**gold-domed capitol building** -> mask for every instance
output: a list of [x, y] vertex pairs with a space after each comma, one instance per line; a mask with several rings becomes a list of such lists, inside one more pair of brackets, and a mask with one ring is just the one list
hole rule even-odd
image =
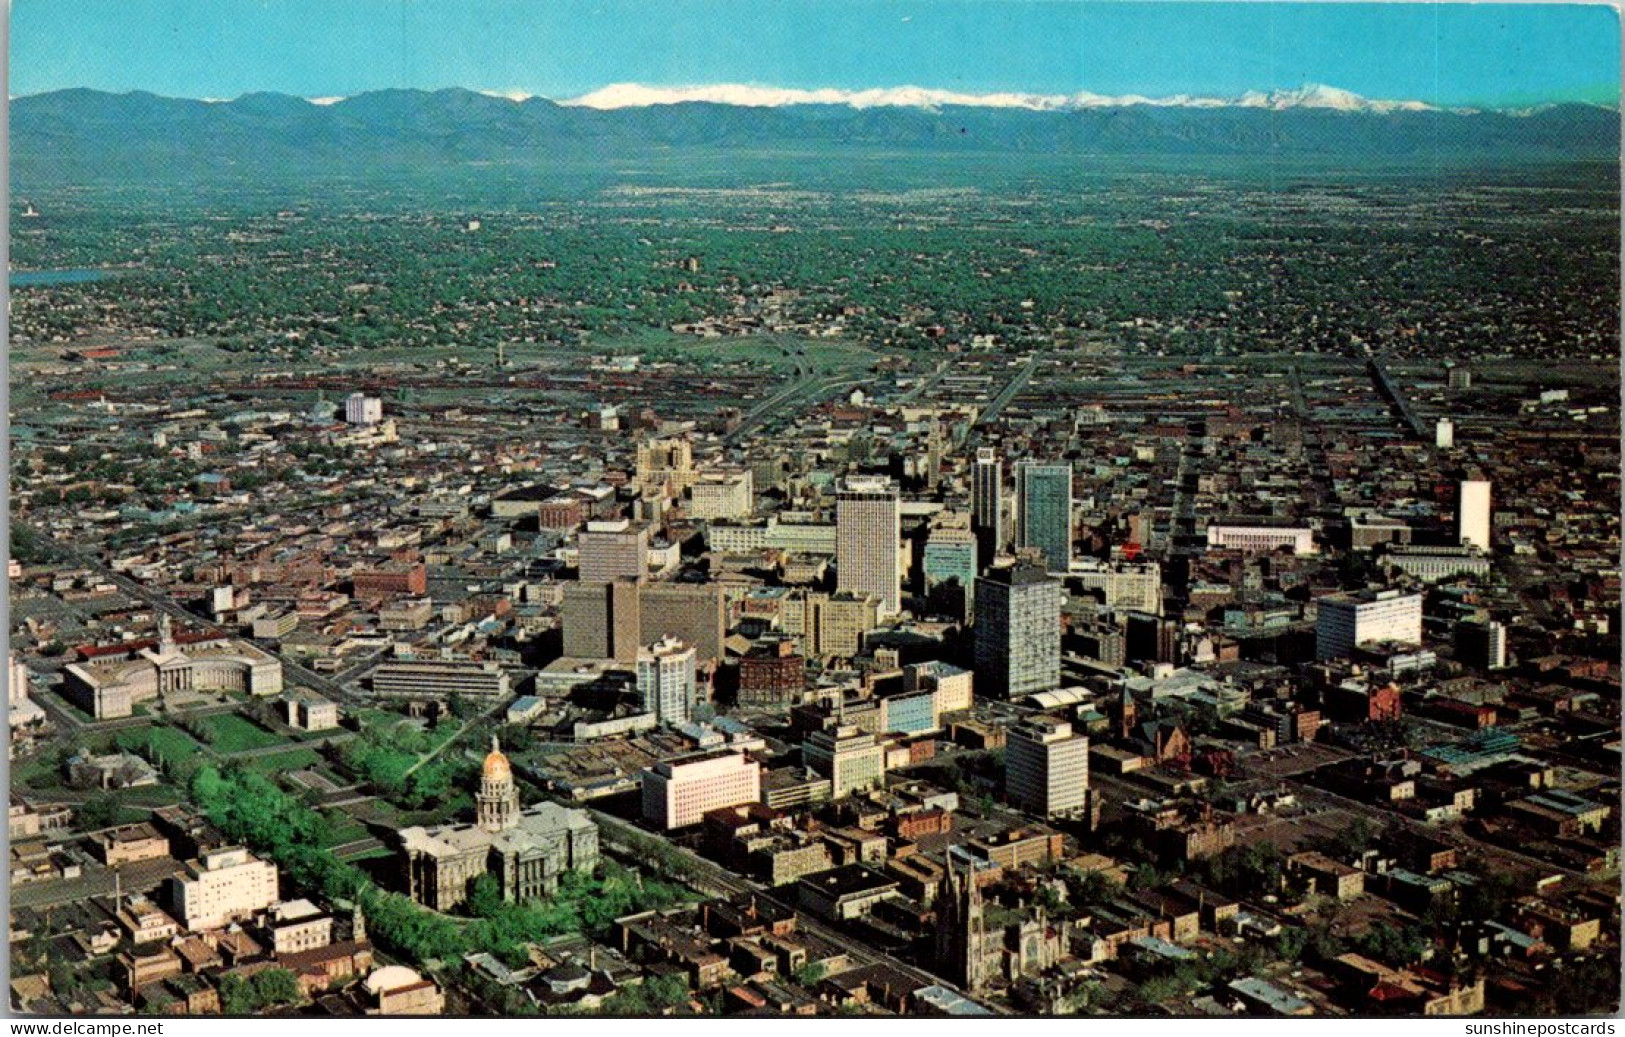
[[475, 823], [402, 829], [400, 836], [407, 890], [415, 901], [434, 910], [448, 911], [466, 899], [470, 884], [480, 875], [493, 874], [507, 900], [527, 900], [552, 894], [566, 871], [590, 872], [599, 861], [598, 830], [585, 812], [543, 802], [522, 810], [511, 763], [494, 736], [490, 753], [484, 758], [476, 800]]

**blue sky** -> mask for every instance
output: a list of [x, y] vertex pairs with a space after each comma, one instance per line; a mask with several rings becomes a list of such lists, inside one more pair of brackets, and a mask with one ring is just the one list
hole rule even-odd
[[1119, 3], [1000, 0], [233, 0], [12, 0], [10, 94], [17, 95], [75, 86], [222, 99], [261, 89], [307, 96], [345, 95], [378, 88], [461, 86], [569, 98], [618, 81], [670, 86], [730, 82], [784, 87], [857, 89], [909, 85], [973, 92], [1196, 94], [1221, 96], [1321, 82], [1371, 97], [1453, 104], [1507, 105], [1571, 99], [1618, 103], [1621, 34], [1612, 8], [1582, 4]]

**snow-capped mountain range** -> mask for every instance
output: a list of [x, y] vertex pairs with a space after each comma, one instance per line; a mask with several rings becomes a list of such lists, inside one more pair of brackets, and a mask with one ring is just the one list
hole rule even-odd
[[[1156, 98], [1138, 94], [1106, 95], [1085, 91], [1068, 94], [1048, 94], [1017, 92], [967, 93], [912, 85], [851, 91], [832, 88], [809, 90], [741, 84], [720, 84], [668, 87], [621, 82], [558, 103], [601, 110], [698, 102], [748, 107], [781, 107], [793, 105], [843, 105], [858, 109], [896, 107], [932, 110], [948, 106], [1023, 109], [1035, 111], [1058, 111], [1135, 106], [1186, 108], [1257, 108], [1278, 110], [1312, 108], [1367, 112], [1436, 110], [1434, 106], [1417, 100], [1373, 100], [1336, 87], [1312, 84], [1289, 90], [1253, 91], [1227, 98], [1180, 94]], [[491, 91], [487, 94], [521, 101], [531, 96], [519, 91]]]
[[673, 88], [623, 83], [564, 100], [468, 89], [374, 91], [346, 97], [301, 97], [261, 92], [223, 101], [72, 89], [17, 98], [10, 102], [13, 183], [187, 176], [211, 177], [369, 175], [381, 168], [417, 170], [497, 163], [543, 168], [564, 160], [644, 156], [680, 148], [841, 155], [858, 150], [950, 153], [1176, 156], [1303, 156], [1346, 162], [1614, 160], [1619, 155], [1620, 115], [1617, 109], [1573, 102], [1516, 111], [1441, 108], [1416, 100], [1373, 100], [1326, 86], [1249, 93], [1230, 98], [966, 93], [913, 87], [866, 90], [794, 90], [744, 85]]

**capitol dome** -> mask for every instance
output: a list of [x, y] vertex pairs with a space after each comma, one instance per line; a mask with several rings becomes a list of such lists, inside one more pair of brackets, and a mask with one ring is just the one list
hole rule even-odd
[[487, 780], [510, 780], [512, 776], [510, 761], [500, 749], [497, 738], [493, 735], [491, 752], [487, 755], [483, 763], [483, 777]]

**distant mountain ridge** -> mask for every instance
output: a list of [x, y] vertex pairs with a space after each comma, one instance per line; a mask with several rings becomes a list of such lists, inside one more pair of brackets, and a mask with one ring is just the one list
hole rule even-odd
[[[914, 86], [854, 90], [778, 88], [747, 84], [711, 84], [699, 86], [665, 87], [620, 82], [559, 103], [571, 106], [611, 109], [698, 101], [754, 107], [779, 107], [800, 104], [838, 104], [855, 108], [896, 107], [935, 109], [947, 106], [1027, 109], [1039, 111], [1056, 111], [1139, 106], [1178, 108], [1321, 108], [1351, 111], [1439, 110], [1437, 106], [1414, 100], [1370, 99], [1340, 88], [1310, 83], [1297, 88], [1247, 92], [1231, 97], [1182, 94], [1154, 97], [1140, 94], [1104, 95], [1084, 90], [1066, 95], [1008, 91], [977, 94]], [[533, 95], [518, 93], [485, 92], [492, 96], [521, 100]]]
[[808, 102], [780, 96], [746, 104], [587, 95], [566, 104], [536, 97], [517, 99], [458, 88], [430, 91], [393, 89], [314, 101], [282, 94], [256, 92], [228, 101], [177, 99], [142, 92], [112, 93], [77, 88], [10, 100], [13, 174], [20, 189], [39, 182], [221, 174], [250, 175], [287, 171], [502, 162], [545, 162], [562, 155], [635, 154], [653, 148], [904, 148], [1092, 155], [1293, 155], [1383, 159], [1453, 156], [1509, 158], [1618, 158], [1620, 135], [1619, 111], [1589, 104], [1562, 104], [1518, 113], [1437, 109], [1415, 102], [1373, 102], [1332, 88], [1318, 87], [1232, 99], [1100, 99], [1076, 94], [1063, 104], [1031, 100], [1042, 95], [1008, 95], [1005, 103], [941, 104], [944, 94]]

